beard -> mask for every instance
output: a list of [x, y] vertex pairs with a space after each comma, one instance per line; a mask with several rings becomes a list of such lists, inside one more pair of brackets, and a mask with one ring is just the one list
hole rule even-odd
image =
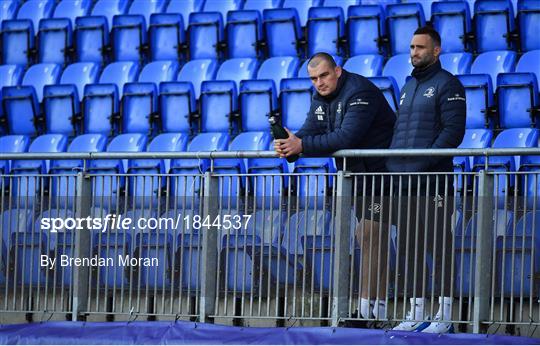
[[429, 66], [434, 63], [435, 59], [434, 56], [425, 56], [423, 57], [418, 59], [415, 61], [411, 56], [411, 62], [414, 68], [423, 69]]

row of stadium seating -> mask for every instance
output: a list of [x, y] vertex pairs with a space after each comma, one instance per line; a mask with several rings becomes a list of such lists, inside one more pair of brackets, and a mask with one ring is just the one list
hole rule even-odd
[[[382, 6], [374, 5], [353, 6], [348, 9], [348, 22], [344, 22], [343, 10], [339, 7], [310, 7], [305, 35], [301, 29], [296, 11], [292, 8], [265, 10], [262, 21], [257, 11], [233, 11], [228, 13], [226, 29], [219, 12], [192, 12], [188, 19], [174, 13], [159, 13], [166, 1], [134, 1], [131, 5], [128, 15], [115, 15], [111, 22], [99, 12], [71, 19], [69, 15], [84, 13], [89, 1], [66, 1], [59, 4], [53, 18], [48, 18], [45, 10], [54, 0], [29, 0], [19, 11], [16, 19], [2, 21], [2, 63], [28, 66], [34, 63], [55, 63], [64, 65], [76, 61], [107, 63], [111, 61], [135, 61], [142, 62], [160, 60], [255, 58], [282, 56], [296, 56], [305, 57], [321, 51], [340, 56], [354, 56], [362, 54], [387, 54], [387, 45], [391, 55], [409, 53], [409, 38], [417, 27], [425, 24], [421, 4], [413, 3], [389, 5], [385, 14]], [[478, 52], [515, 49], [518, 42], [520, 51], [540, 50], [540, 42], [535, 35], [539, 18], [540, 4], [534, 0], [523, 0], [519, 3], [518, 32], [515, 27], [510, 0], [480, 0], [475, 5], [475, 30], [471, 32], [468, 4], [464, 2], [433, 2], [434, 17], [433, 24], [443, 38], [443, 52], [462, 52], [468, 50]], [[107, 0], [96, 4], [95, 10], [109, 5], [111, 12], [127, 2]], [[168, 6], [175, 12], [176, 6], [172, 1]], [[187, 35], [184, 31], [184, 21], [188, 24]], [[37, 44], [33, 34], [37, 32]]]
[[[332, 276], [331, 272], [334, 249], [332, 216], [329, 211], [317, 210], [300, 211], [287, 217], [287, 213], [277, 210], [258, 210], [252, 217], [245, 230], [228, 232], [220, 231], [218, 250], [221, 255], [222, 276], [220, 287], [232, 291], [249, 291], [258, 288], [260, 277], [264, 273], [270, 277], [274, 285], [292, 285], [302, 279], [302, 272], [313, 278], [313, 288], [327, 293], [331, 286]], [[156, 231], [146, 231], [137, 228], [122, 232], [107, 232], [93, 231], [91, 241], [92, 253], [104, 258], [114, 258], [114, 265], [97, 267], [95, 281], [98, 286], [119, 289], [127, 287], [131, 280], [148, 289], [169, 289], [175, 287], [195, 294], [200, 288], [201, 233], [181, 223], [179, 227]], [[71, 218], [75, 215], [68, 209], [49, 209], [34, 217], [29, 210], [8, 210], [1, 215], [4, 247], [0, 259], [9, 265], [0, 267], [0, 285], [6, 285], [6, 279], [13, 285], [39, 286], [61, 286], [68, 290], [72, 283], [73, 268], [56, 266], [53, 270], [40, 265], [40, 254], [46, 254], [58, 260], [62, 255], [73, 256], [74, 244], [73, 231], [64, 230], [55, 234], [42, 230], [41, 218]], [[540, 235], [533, 230], [540, 228], [540, 212], [527, 212], [519, 216], [510, 211], [497, 210], [495, 214], [496, 226], [496, 245], [497, 291], [506, 296], [537, 297], [540, 293], [538, 285], [531, 280], [532, 269], [540, 265], [540, 255], [531, 250], [540, 245]], [[475, 251], [476, 215], [466, 221], [459, 215], [455, 225], [454, 238], [454, 294], [467, 297], [473, 293]], [[136, 267], [129, 271], [119, 264], [117, 257], [126, 254], [136, 257], [159, 259], [160, 266]], [[355, 268], [360, 268], [360, 249], [354, 239], [355, 219], [354, 212], [351, 219], [351, 253]], [[154, 211], [129, 210], [122, 216], [135, 220], [141, 217], [149, 218], [158, 216]], [[180, 213], [181, 217], [192, 216], [191, 212], [169, 210], [160, 217], [176, 219]], [[94, 217], [104, 218], [108, 211], [96, 208]], [[391, 257], [395, 256], [395, 243], [391, 242]], [[356, 271], [354, 289], [358, 288], [358, 271]], [[395, 270], [395, 261], [392, 257], [390, 265]], [[514, 263], [523, 263], [522, 267], [514, 267]], [[433, 284], [429, 276], [428, 287]]]
[[[35, 64], [24, 73], [17, 65], [0, 65], [0, 79], [2, 107], [0, 114], [0, 133], [34, 135], [41, 133], [53, 133], [71, 136], [84, 133], [101, 133], [108, 136], [120, 133], [140, 133], [153, 136], [160, 132], [196, 133], [201, 132], [224, 132], [234, 134], [243, 131], [268, 131], [267, 116], [279, 112], [284, 126], [294, 131], [299, 129], [309, 109], [312, 88], [305, 64], [301, 67], [297, 57], [278, 57], [266, 59], [259, 67], [256, 59], [230, 59], [218, 66], [215, 60], [206, 59], [189, 61], [180, 71], [177, 61], [158, 61], [147, 64], [141, 69], [136, 62], [117, 62], [109, 64], [101, 71], [97, 63], [73, 63], [63, 70], [57, 64]], [[471, 65], [470, 53], [442, 54], [443, 67], [454, 73], [466, 72], [459, 77], [467, 92], [467, 128], [503, 128], [540, 127], [539, 116], [538, 78], [540, 74], [540, 49], [523, 54], [516, 66], [516, 54], [511, 51], [486, 52], [478, 56]], [[408, 53], [392, 57], [383, 68], [381, 55], [367, 55], [352, 57], [345, 62], [344, 69], [369, 77], [383, 91], [392, 108], [396, 110], [399, 91], [412, 70]]]

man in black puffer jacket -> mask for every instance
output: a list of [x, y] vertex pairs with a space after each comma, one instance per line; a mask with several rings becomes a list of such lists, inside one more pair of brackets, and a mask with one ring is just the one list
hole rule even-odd
[[[302, 153], [307, 156], [324, 156], [341, 149], [385, 149], [389, 147], [396, 117], [381, 91], [372, 83], [364, 77], [347, 71], [336, 65], [332, 57], [325, 53], [316, 53], [308, 62], [308, 73], [317, 92], [313, 96], [307, 119], [296, 135], [288, 131], [289, 139], [275, 141], [275, 149], [281, 157]], [[356, 231], [356, 238], [362, 250], [362, 276], [371, 273], [371, 280], [366, 279], [362, 280], [360, 313], [362, 317], [386, 319], [386, 304], [384, 298], [386, 294], [386, 250], [380, 254], [380, 262], [369, 258], [370, 248], [386, 249], [388, 236], [386, 230], [389, 228], [379, 224], [381, 181], [381, 175], [366, 175], [365, 185], [362, 175], [358, 177], [356, 187], [358, 198], [356, 212], [357, 218], [360, 222]], [[386, 172], [385, 158], [375, 157], [371, 158], [348, 158], [346, 169], [353, 172]], [[339, 158], [336, 162], [339, 169], [344, 168]], [[381, 184], [386, 187], [388, 178]], [[366, 198], [362, 196], [365, 188]]]
[[[401, 216], [399, 220], [393, 219], [392, 223], [399, 226], [399, 252], [403, 258], [398, 258], [400, 278], [412, 281], [413, 291], [407, 294], [411, 297], [411, 308], [406, 320], [393, 329], [410, 331], [414, 330], [435, 333], [452, 332], [452, 324], [443, 321], [451, 320], [452, 298], [451, 299], [452, 217], [453, 176], [449, 174], [433, 174], [429, 176], [403, 174], [401, 178], [401, 191], [398, 183], [400, 179], [395, 179], [395, 188], [404, 197], [401, 204]], [[456, 148], [462, 141], [465, 129], [466, 104], [464, 88], [456, 77], [442, 69], [439, 57], [441, 50], [441, 40], [439, 35], [432, 27], [422, 27], [415, 32], [410, 47], [411, 61], [414, 67], [411, 78], [401, 90], [398, 115], [390, 148], [414, 148], [419, 149]], [[424, 157], [391, 157], [386, 161], [389, 172], [453, 172], [453, 157]], [[439, 298], [439, 310], [431, 324], [413, 321], [427, 319], [425, 312], [424, 301], [427, 291], [422, 282], [433, 273], [427, 269], [426, 253], [431, 256], [435, 274], [431, 279]], [[397, 208], [400, 203], [395, 203], [394, 217], [398, 213]], [[403, 290], [406, 283], [402, 282], [399, 289]]]

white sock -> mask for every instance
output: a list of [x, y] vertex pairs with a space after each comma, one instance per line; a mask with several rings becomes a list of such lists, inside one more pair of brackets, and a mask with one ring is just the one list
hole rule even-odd
[[371, 314], [370, 314], [372, 307], [372, 303], [369, 299], [361, 298], [360, 305], [360, 313], [362, 317], [363, 318], [367, 319], [371, 318]]
[[411, 310], [411, 318], [414, 320], [423, 320], [425, 316], [424, 315], [424, 298], [410, 298]]
[[452, 315], [452, 306], [453, 298], [451, 297], [439, 297], [439, 310], [438, 315], [444, 320], [450, 320]]
[[386, 301], [384, 300], [378, 299], [373, 301], [373, 305], [374, 305], [373, 310], [373, 314], [377, 320], [384, 320], [387, 318], [386, 309]]

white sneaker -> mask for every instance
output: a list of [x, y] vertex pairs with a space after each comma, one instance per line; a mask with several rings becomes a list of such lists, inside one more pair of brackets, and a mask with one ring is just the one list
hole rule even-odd
[[446, 322], [440, 322], [441, 318], [440, 314], [438, 312], [432, 323], [430, 323], [428, 327], [422, 330], [422, 332], [427, 333], [435, 333], [439, 334], [450, 333], [454, 333], [454, 328], [452, 323]]
[[406, 319], [399, 324], [395, 327], [394, 326], [393, 330], [404, 331], [412, 331], [419, 332], [423, 330], [429, 326], [431, 322], [423, 321], [417, 322], [411, 321], [412, 319], [411, 312], [409, 311], [406, 316]]

